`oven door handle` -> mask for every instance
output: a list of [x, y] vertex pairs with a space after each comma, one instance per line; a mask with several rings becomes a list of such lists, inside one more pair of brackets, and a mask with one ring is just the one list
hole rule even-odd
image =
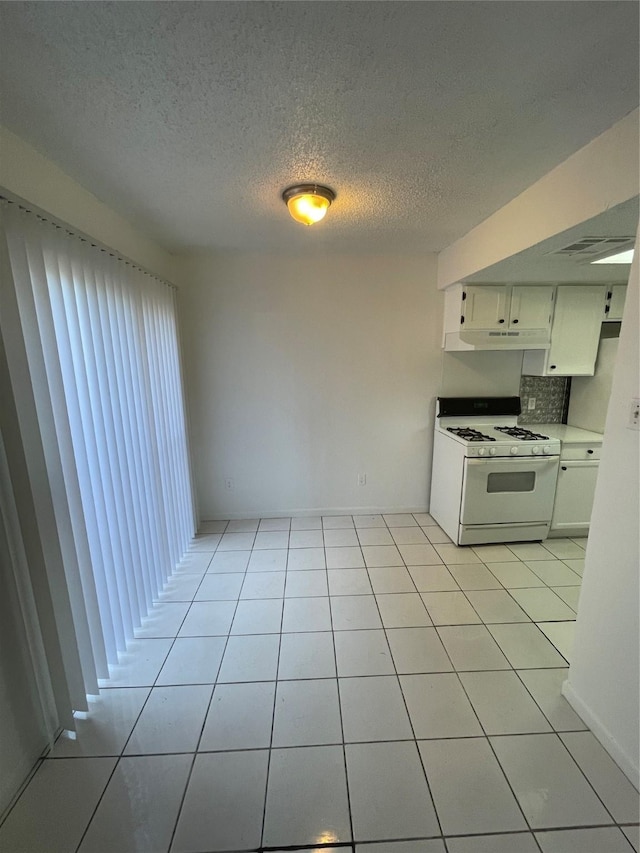
[[532, 465], [539, 467], [544, 465], [557, 464], [559, 461], [559, 455], [541, 457], [537, 456], [523, 457], [495, 457], [488, 459], [466, 459], [467, 465], [474, 466], [499, 465], [509, 464]]

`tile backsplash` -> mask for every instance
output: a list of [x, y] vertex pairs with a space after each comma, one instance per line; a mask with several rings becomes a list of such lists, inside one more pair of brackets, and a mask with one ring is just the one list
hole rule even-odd
[[[571, 379], [566, 377], [543, 377], [522, 375], [520, 385], [520, 393], [522, 408], [522, 413], [518, 419], [519, 424], [552, 423], [566, 423], [569, 403], [569, 398]], [[533, 409], [529, 409], [529, 402], [532, 398], [536, 401]]]

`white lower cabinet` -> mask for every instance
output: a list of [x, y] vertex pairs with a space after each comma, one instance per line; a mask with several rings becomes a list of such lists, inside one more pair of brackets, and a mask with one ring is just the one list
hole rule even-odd
[[551, 531], [581, 530], [585, 535], [588, 531], [593, 503], [599, 463], [598, 459], [582, 460], [561, 460], [556, 491], [554, 509], [551, 524]]

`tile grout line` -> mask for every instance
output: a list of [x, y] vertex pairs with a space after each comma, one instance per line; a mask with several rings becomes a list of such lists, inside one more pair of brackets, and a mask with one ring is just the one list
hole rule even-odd
[[[500, 761], [491, 741], [490, 737], [487, 733], [486, 730], [458, 672], [456, 670], [456, 675], [463, 691], [482, 731], [487, 744], [506, 783], [529, 831], [533, 834], [533, 830], [521, 804], [514, 790], [510, 780]], [[541, 849], [535, 836], [534, 835], [535, 844]]]
[[[170, 851], [173, 845], [179, 822], [190, 783], [198, 754], [198, 748], [200, 744], [215, 691], [218, 679], [228, 644], [231, 627], [238, 605], [240, 599], [238, 598], [227, 636], [217, 669], [216, 674], [208, 704], [202, 722], [199, 735], [190, 765], [185, 784], [177, 809], [172, 831], [166, 851]], [[194, 600], [197, 593], [197, 589], [194, 595]]]
[[[338, 667], [335, 631], [333, 625], [333, 610], [331, 604], [331, 598], [329, 595], [329, 609], [332, 643], [336, 676], [336, 687], [338, 702], [338, 708], [340, 720], [340, 727], [342, 739], [342, 750], [347, 801], [347, 810], [349, 821], [349, 829], [351, 838], [352, 848], [355, 852], [355, 835], [354, 830], [349, 777], [346, 753], [346, 747], [344, 731], [344, 724]], [[326, 542], [324, 536], [324, 520], [321, 518], [323, 537], [323, 547], [325, 567], [327, 566]], [[327, 573], [327, 589], [328, 587], [328, 569], [326, 569]], [[351, 517], [353, 524], [353, 517]]]
[[[376, 598], [376, 605], [387, 645], [389, 649], [390, 658], [394, 669], [395, 677], [403, 703], [411, 731], [413, 735], [413, 742], [423, 774], [439, 832], [442, 838], [445, 849], [445, 853], [448, 853], [448, 846], [444, 835], [440, 817], [436, 805], [434, 797], [425, 767], [423, 758], [419, 748], [414, 726], [402, 686], [396, 662], [393, 654], [384, 622]], [[366, 568], [371, 584], [371, 579], [369, 573], [369, 567]], [[415, 587], [415, 582], [410, 574], [413, 583]], [[408, 571], [406, 564], [404, 568]], [[430, 613], [428, 614], [431, 621]], [[426, 608], [423, 601], [423, 606]]]
[[[267, 800], [269, 788], [271, 761], [273, 746], [273, 738], [275, 726], [275, 719], [277, 707], [278, 679], [282, 639], [282, 632], [284, 617], [284, 595], [286, 591], [289, 552], [289, 548], [287, 545], [287, 556], [285, 566], [285, 579], [283, 593], [282, 606], [280, 616], [280, 629], [278, 641], [278, 650], [276, 663], [274, 688], [273, 705], [271, 716], [271, 725], [267, 757], [267, 761], [262, 818], [260, 830], [260, 844], [264, 845], [264, 835], [266, 826], [267, 808]], [[290, 529], [286, 540], [290, 541]]]

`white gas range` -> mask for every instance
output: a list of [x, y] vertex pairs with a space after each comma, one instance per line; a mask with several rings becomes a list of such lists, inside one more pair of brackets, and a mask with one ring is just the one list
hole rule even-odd
[[488, 398], [471, 397], [467, 398], [438, 398], [434, 439], [430, 514], [457, 545], [540, 540], [547, 538], [553, 510], [561, 444], [559, 440], [518, 426], [517, 418], [521, 410], [519, 397]]

